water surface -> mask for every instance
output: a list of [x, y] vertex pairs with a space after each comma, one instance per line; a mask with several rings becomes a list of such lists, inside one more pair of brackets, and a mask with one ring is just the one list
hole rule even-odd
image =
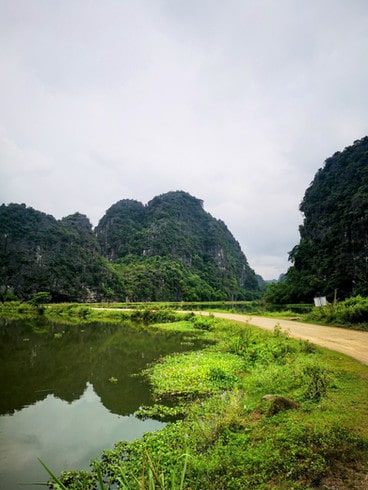
[[[2, 394], [0, 398], [0, 487], [9, 490], [19, 489], [19, 482], [47, 481], [47, 475], [36, 459], [41, 458], [56, 472], [63, 470], [88, 468], [90, 460], [99, 456], [103, 449], [111, 447], [119, 440], [131, 440], [142, 436], [144, 432], [156, 430], [162, 427], [162, 423], [149, 419], [141, 422], [133, 413], [142, 405], [149, 405], [152, 401], [151, 392], [145, 379], [137, 375], [150, 363], [168, 353], [187, 350], [188, 346], [182, 335], [166, 332], [155, 333], [140, 329], [128, 323], [120, 324], [93, 323], [75, 326], [54, 324], [40, 317], [37, 322], [0, 320], [0, 383]], [[199, 340], [191, 348], [199, 347]], [[28, 485], [22, 488], [36, 488]]]

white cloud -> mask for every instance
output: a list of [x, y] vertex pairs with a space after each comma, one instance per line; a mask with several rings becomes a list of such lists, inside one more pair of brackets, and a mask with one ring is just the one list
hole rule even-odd
[[364, 64], [368, 41], [367, 31], [368, 5], [360, 0], [311, 2], [232, 0], [228, 2], [145, 0], [134, 2], [88, 2], [84, 0], [56, 2], [16, 0], [10, 2], [0, 0], [0, 62], [3, 68], [0, 83], [0, 197], [3, 202], [24, 202], [59, 218], [76, 211], [86, 213], [96, 225], [107, 208], [120, 199], [131, 198], [146, 202], [156, 195], [170, 190], [183, 189], [204, 200], [205, 209], [226, 223], [241, 245], [251, 266], [269, 280], [288, 268], [287, 253], [298, 242], [298, 229], [301, 219], [298, 207], [305, 190], [327, 157], [365, 135], [367, 131], [367, 109], [364, 103], [368, 72]]

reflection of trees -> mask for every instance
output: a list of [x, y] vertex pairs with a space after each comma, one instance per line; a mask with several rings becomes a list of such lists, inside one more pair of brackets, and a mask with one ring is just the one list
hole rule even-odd
[[[0, 399], [0, 414], [10, 413], [43, 399], [50, 393], [61, 399], [71, 402], [81, 397], [88, 381], [92, 383], [95, 391], [106, 408], [111, 412], [123, 415], [131, 414], [142, 404], [150, 403], [150, 396], [148, 385], [142, 379], [130, 376], [140, 372], [147, 364], [168, 353], [183, 350], [179, 335], [140, 331], [129, 324], [111, 324], [93, 323], [76, 326], [54, 324], [43, 319], [36, 324], [26, 321], [0, 321], [0, 381], [3, 395]], [[108, 381], [112, 375], [119, 380], [114, 385]]]

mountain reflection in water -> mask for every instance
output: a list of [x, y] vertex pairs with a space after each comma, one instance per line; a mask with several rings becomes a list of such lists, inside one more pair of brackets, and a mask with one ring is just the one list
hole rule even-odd
[[121, 440], [130, 440], [142, 436], [144, 432], [156, 430], [162, 427], [162, 423], [151, 420], [141, 421], [132, 415], [126, 416], [111, 414], [103, 405], [94, 390], [92, 384], [88, 383], [85, 391], [79, 399], [69, 403], [49, 394], [45, 399], [23, 409], [12, 415], [5, 415], [0, 418], [1, 444], [0, 471], [3, 488], [10, 490], [17, 488], [17, 482], [45, 481], [48, 477], [37, 461], [37, 457], [41, 458], [55, 471], [60, 471], [64, 469], [87, 468], [90, 460], [97, 457], [102, 450], [113, 446], [114, 442]]
[[[165, 332], [153, 332], [137, 328], [131, 324], [115, 324], [93, 323], [78, 325], [66, 325], [54, 324], [42, 318], [36, 322], [0, 320], [0, 379], [2, 395], [0, 399], [0, 460], [1, 488], [16, 490], [19, 482], [46, 481], [48, 476], [36, 459], [40, 458], [56, 472], [70, 469], [87, 468], [91, 459], [98, 457], [103, 449], [111, 447], [119, 440], [130, 440], [141, 437], [144, 432], [156, 430], [162, 427], [162, 423], [152, 420], [141, 421], [133, 415], [140, 405], [152, 404], [150, 389], [145, 379], [137, 375], [150, 363], [162, 356], [174, 352], [188, 350], [188, 344], [182, 341], [182, 335]], [[201, 347], [201, 341], [194, 341], [192, 348]]]

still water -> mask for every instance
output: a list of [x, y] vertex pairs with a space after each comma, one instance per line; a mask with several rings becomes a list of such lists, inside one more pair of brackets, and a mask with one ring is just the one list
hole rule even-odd
[[[41, 318], [37, 322], [0, 320], [0, 489], [15, 490], [21, 488], [36, 488], [26, 485], [19, 488], [19, 483], [44, 482], [49, 477], [36, 459], [40, 458], [55, 472], [73, 469], [88, 469], [90, 460], [99, 456], [103, 449], [110, 448], [119, 440], [130, 440], [141, 437], [144, 432], [160, 429], [164, 424], [150, 419], [141, 421], [133, 415], [140, 406], [152, 403], [150, 389], [144, 378], [137, 376], [148, 364], [169, 353], [188, 350], [188, 346], [182, 335], [166, 332], [155, 333], [140, 329], [130, 323], [118, 324], [93, 323], [76, 326], [54, 324]], [[195, 341], [190, 348], [200, 348], [200, 341]]]

